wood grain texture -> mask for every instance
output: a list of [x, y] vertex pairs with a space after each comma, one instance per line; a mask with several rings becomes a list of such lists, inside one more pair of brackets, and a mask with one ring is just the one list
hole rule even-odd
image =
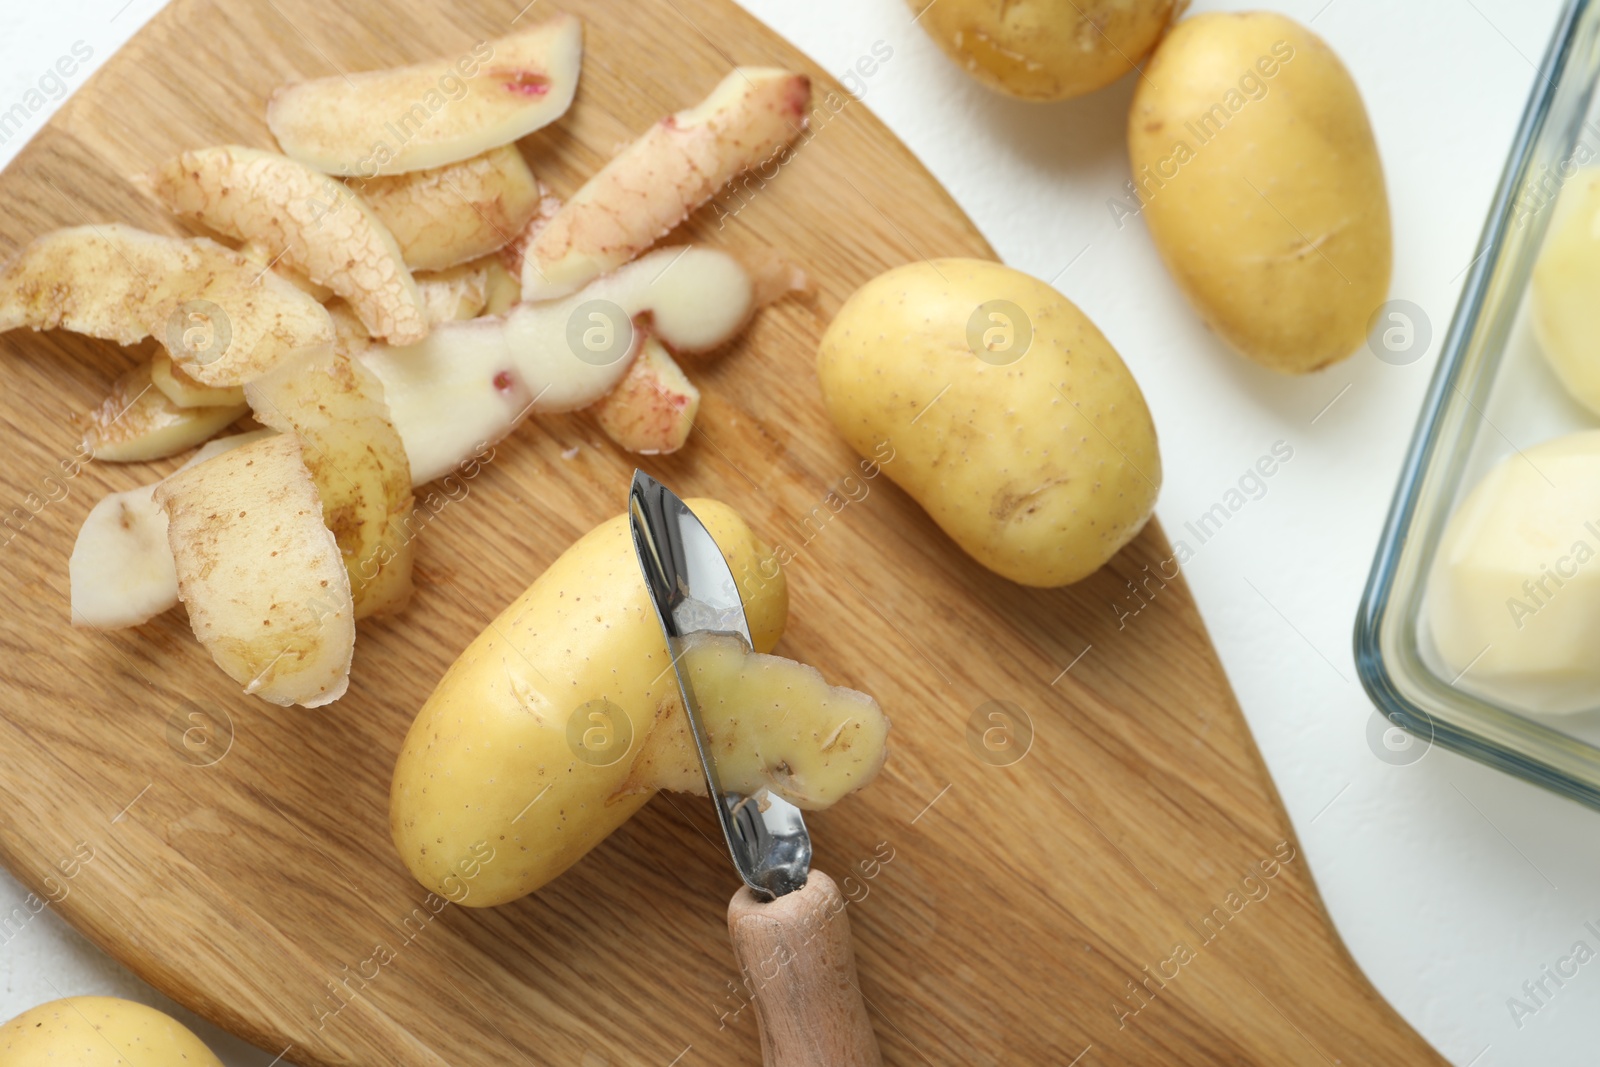
[[[868, 480], [826, 421], [813, 373], [816, 340], [847, 294], [875, 273], [918, 256], [990, 253], [962, 212], [859, 102], [823, 112], [778, 179], [752, 190], [732, 218], [702, 212], [687, 235], [738, 252], [776, 247], [817, 279], [816, 299], [773, 306], [732, 349], [689, 365], [707, 395], [689, 448], [642, 465], [684, 495], [716, 495], [741, 509], [762, 536], [790, 548], [791, 626], [780, 649], [878, 697], [894, 720], [891, 761], [870, 790], [811, 820], [820, 868], [834, 872], [848, 900], [862, 987], [888, 1064], [1416, 1064], [1439, 1061], [1374, 993], [1337, 940], [1189, 596], [1154, 525], [1095, 577], [1064, 591], [1020, 589], [973, 564], [885, 479]], [[135, 630], [104, 634], [69, 627], [67, 560], [77, 527], [95, 500], [176, 465], [71, 467], [76, 425], [132, 355], [66, 334], [0, 336], [0, 502], [7, 516], [0, 556], [0, 779], [6, 795], [0, 859], [76, 927], [174, 999], [297, 1064], [752, 1064], [759, 1060], [756, 1020], [737, 994], [721, 907], [735, 881], [704, 800], [662, 795], [581, 864], [540, 894], [494, 910], [430, 904], [391, 850], [387, 826], [388, 779], [409, 720], [458, 651], [580, 533], [622, 510], [632, 465], [583, 415], [526, 425], [421, 533], [416, 598], [401, 618], [363, 622], [349, 696], [316, 713], [245, 700], [207, 658], [176, 611]], [[175, 1], [89, 82], [0, 178], [0, 255], [52, 227], [113, 220], [183, 232], [124, 180], [176, 152], [223, 141], [268, 147], [263, 98], [279, 82], [448, 54], [507, 30], [522, 0]], [[817, 75], [820, 101], [837, 85], [726, 0], [574, 0], [588, 27], [584, 78], [571, 116], [523, 144], [535, 172], [563, 195], [658, 115], [697, 100], [735, 63], [796, 65]], [[1016, 706], [1010, 747], [987, 715], [994, 700]], [[94, 853], [67, 882], [59, 866], [80, 842]]]
[[870, 1013], [861, 993], [851, 934], [847, 900], [832, 877], [814, 868], [803, 888], [771, 901], [760, 900], [746, 887], [739, 888], [728, 905], [728, 927], [742, 986], [757, 1017], [764, 1067], [881, 1067], [882, 1060]]

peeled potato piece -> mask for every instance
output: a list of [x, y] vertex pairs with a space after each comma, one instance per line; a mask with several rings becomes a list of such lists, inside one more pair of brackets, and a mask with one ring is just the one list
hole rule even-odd
[[410, 268], [420, 271], [440, 271], [487, 255], [507, 245], [525, 228], [540, 206], [540, 186], [515, 145], [509, 143], [463, 161], [437, 168], [369, 179], [350, 178], [347, 183], [361, 194], [393, 234]]
[[1600, 302], [1594, 298], [1600, 283], [1600, 167], [1591, 165], [1578, 171], [1563, 188], [1532, 274], [1530, 289], [1530, 319], [1541, 349], [1549, 365], [1573, 398], [1595, 414], [1600, 415]]
[[[72, 623], [76, 626], [97, 629], [113, 629], [139, 625], [178, 605], [177, 575], [168, 541], [166, 516], [153, 499], [158, 482], [105, 496], [90, 511], [79, 530], [69, 562]], [[262, 430], [209, 440], [181, 469], [191, 468], [224, 452], [270, 435], [274, 431]]]
[[368, 205], [344, 185], [283, 155], [237, 146], [222, 146], [184, 153], [146, 175], [152, 192], [173, 211], [226, 235], [275, 250], [282, 261], [348, 301], [373, 336], [402, 344], [416, 342], [427, 334], [428, 322], [416, 286], [394, 237]]
[[347, 688], [355, 634], [351, 586], [334, 536], [324, 523], [320, 499], [294, 434], [279, 434], [236, 449], [173, 475], [155, 489], [154, 499], [168, 517], [168, 541], [174, 557], [180, 598], [187, 607], [193, 632], [219, 666], [249, 694], [279, 705], [322, 706], [339, 698]]
[[282, 367], [246, 386], [246, 395], [258, 420], [280, 431], [297, 435], [303, 445], [303, 460], [317, 489], [325, 524], [333, 533], [347, 570], [356, 619], [403, 609], [412, 592], [413, 545], [401, 522], [413, 507], [410, 472], [403, 444], [388, 415], [380, 381], [358, 361], [330, 350]]
[[617, 387], [594, 405], [597, 423], [612, 441], [628, 451], [643, 454], [671, 453], [682, 447], [691, 432], [700, 401], [700, 393], [660, 342], [652, 336], [646, 336], [627, 373]]
[[388, 70], [342, 74], [288, 85], [275, 91], [268, 102], [267, 123], [285, 153], [329, 174], [371, 177], [445, 166], [512, 142], [557, 120], [570, 106], [578, 80], [582, 54], [582, 27], [577, 17], [561, 14], [509, 36], [481, 42], [456, 56]]
[[742, 172], [765, 161], [782, 150], [805, 129], [810, 101], [810, 81], [805, 75], [774, 68], [736, 68], [700, 104], [664, 118], [619, 154], [572, 196], [540, 230], [524, 252], [521, 280], [524, 299], [541, 300], [564, 295], [641, 254]]
[[113, 462], [141, 462], [167, 457], [199, 445], [249, 411], [244, 404], [198, 407], [180, 407], [152, 383], [152, 364], [146, 363], [133, 368], [117, 380], [105, 400], [87, 416], [83, 445], [96, 459]]
[[1489, 470], [1462, 501], [1445, 525], [1429, 574], [1424, 610], [1427, 631], [1451, 685], [1517, 711], [1554, 715], [1588, 712], [1600, 707], [1600, 655], [1600, 534], [1600, 429], [1561, 436], [1513, 453]]
[[129, 346], [154, 335], [190, 377], [209, 386], [236, 386], [264, 372], [283, 359], [332, 341], [332, 325], [322, 305], [287, 281], [212, 240], [171, 238], [116, 223], [63, 229], [38, 237], [0, 270], [0, 332], [25, 326], [38, 330], [61, 328]]

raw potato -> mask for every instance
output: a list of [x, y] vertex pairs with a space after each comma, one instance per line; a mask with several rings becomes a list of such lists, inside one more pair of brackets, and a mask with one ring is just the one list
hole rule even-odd
[[160, 1011], [132, 1001], [109, 997], [79, 996], [44, 1003], [21, 1014], [0, 1027], [0, 1067], [38, 1067], [48, 1064], [58, 1067], [168, 1067], [222, 1067], [221, 1061], [188, 1029]]
[[[153, 497], [159, 482], [105, 495], [88, 513], [77, 535], [69, 563], [72, 625], [97, 629], [113, 629], [139, 625], [179, 604], [177, 577], [167, 534], [167, 518]], [[273, 431], [261, 430], [211, 440], [180, 468], [189, 469], [221, 453], [270, 435]]]
[[[625, 515], [597, 526], [562, 555], [452, 665], [413, 723], [399, 757], [391, 790], [391, 828], [400, 856], [424, 888], [444, 888], [460, 864], [491, 848], [466, 903], [481, 907], [510, 901], [540, 888], [582, 857], [647, 801], [657, 781], [630, 780], [638, 760], [680, 769], [692, 755], [647, 744], [647, 733], [680, 706], [666, 645], [644, 587]], [[873, 759], [870, 725], [844, 729], [852, 747], [835, 768], [817, 770], [808, 742], [823, 750], [841, 724], [831, 712], [790, 704], [792, 721], [745, 722], [760, 738], [793, 755], [790, 769], [816, 770], [797, 799], [829, 802], [864, 780]], [[691, 500], [689, 505], [721, 547], [739, 585], [756, 650], [769, 652], [783, 632], [788, 596], [781, 574], [767, 581], [756, 570], [769, 552], [733, 510], [713, 500]], [[729, 764], [725, 787], [751, 791], [769, 782], [764, 762]]]
[[908, 0], [924, 30], [967, 73], [987, 87], [1025, 100], [1048, 101], [1077, 97], [1112, 83], [1140, 66], [1162, 35], [1187, 5], [1187, 0], [1081, 0], [1066, 4], [1051, 0], [934, 0]]
[[167, 457], [199, 445], [249, 411], [243, 403], [213, 407], [180, 407], [154, 386], [151, 363], [143, 363], [125, 373], [114, 384], [109, 396], [87, 417], [83, 445], [98, 460], [114, 462], [141, 462]]
[[516, 140], [559, 119], [570, 106], [578, 80], [582, 54], [582, 26], [575, 16], [560, 14], [512, 35], [475, 44], [454, 56], [388, 70], [334, 75], [278, 88], [268, 100], [267, 125], [286, 154], [330, 174], [370, 177], [439, 167], [464, 160]]
[[1600, 528], [1600, 430], [1564, 436], [1512, 455], [1490, 470], [1450, 517], [1435, 557], [1426, 593], [1425, 617], [1434, 646], [1455, 686], [1519, 711], [1554, 714], [1581, 712], [1600, 707]]
[[353, 178], [347, 182], [364, 197], [398, 242], [406, 262], [414, 271], [440, 271], [500, 250], [525, 228], [540, 206], [540, 187], [515, 144], [507, 144], [466, 160], [438, 168], [364, 180]]
[[245, 404], [243, 389], [239, 386], [221, 387], [207, 386], [197, 381], [176, 365], [164, 350], [154, 354], [149, 365], [151, 381], [172, 403], [180, 407], [202, 407], [241, 406]]
[[1044, 283], [994, 262], [947, 258], [898, 267], [867, 283], [847, 300], [823, 337], [818, 358], [824, 403], [847, 442], [910, 494], [963, 549], [994, 572], [1024, 585], [1050, 587], [1074, 583], [1095, 571], [1140, 531], [1152, 513], [1162, 475], [1155, 431], [1141, 391], [1114, 349], [1080, 310]]
[[1259, 12], [1239, 14], [1209, 13], [1182, 21], [1165, 37], [1138, 83], [1128, 123], [1133, 178], [1153, 240], [1180, 287], [1210, 328], [1237, 351], [1267, 367], [1291, 373], [1311, 372], [1346, 357], [1364, 342], [1369, 320], [1387, 298], [1391, 266], [1390, 216], [1381, 164], [1362, 99], [1346, 68], [1320, 38], [1287, 17]]
[[175, 239], [114, 223], [53, 231], [34, 240], [0, 270], [0, 331], [26, 326], [37, 330], [61, 328], [129, 346], [154, 335], [189, 375], [206, 386], [238, 386], [284, 359], [332, 341], [332, 325], [322, 305], [281, 277], [208, 239]]
[[1592, 167], [1580, 171], [1563, 189], [1545, 241], [1533, 271], [1531, 287], [1531, 321], [1547, 361], [1572, 397], [1596, 414], [1600, 414], [1600, 301], [1595, 298], [1600, 289], [1600, 168]]
[[339, 698], [346, 691], [355, 635], [351, 586], [334, 536], [324, 524], [320, 499], [293, 434], [279, 434], [233, 450], [167, 478], [155, 491], [154, 498], [168, 517], [168, 540], [175, 562], [179, 588], [195, 635], [225, 673], [245, 687], [244, 692], [281, 705], [322, 706]]
[[390, 419], [380, 381], [360, 361], [330, 350], [281, 367], [246, 386], [245, 392], [258, 421], [284, 433], [297, 435], [303, 447], [303, 459], [317, 489], [324, 523], [336, 540], [348, 575], [356, 619], [402, 610], [412, 594], [413, 541], [403, 524], [413, 505], [409, 464], [403, 443]]
[[660, 248], [560, 301], [518, 304], [504, 317], [441, 324], [424, 343], [406, 347], [370, 346], [359, 355], [382, 381], [391, 416], [405, 444], [415, 485], [446, 475], [485, 444], [501, 439], [532, 412], [560, 412], [586, 407], [609, 393], [626, 374], [644, 333], [630, 328], [633, 319], [648, 313], [652, 331], [679, 352], [709, 349], [733, 338], [757, 308], [752, 280], [737, 260], [712, 248]]
[[[872, 698], [858, 691], [829, 685], [813, 666], [780, 657], [751, 651], [739, 635], [703, 634], [693, 636], [679, 659], [694, 689], [721, 785], [749, 795], [762, 787], [809, 811], [824, 808], [870, 781], [884, 763], [889, 722]], [[707, 795], [704, 774], [681, 704], [657, 704], [657, 724], [647, 735], [621, 791], [629, 793], [663, 790]]]
[[775, 157], [783, 163], [788, 145], [807, 127], [811, 84], [805, 75], [774, 68], [735, 68], [698, 105], [662, 119], [587, 181], [542, 227], [524, 251], [521, 282], [524, 299], [543, 300], [567, 294], [640, 255], [745, 170]]
[[369, 206], [343, 184], [283, 155], [237, 146], [220, 146], [184, 154], [152, 170], [146, 179], [153, 194], [177, 214], [195, 220], [218, 232], [277, 252], [274, 256], [347, 301], [373, 336], [399, 344], [415, 343], [427, 335], [428, 323], [417, 288], [396, 240]]
[[692, 430], [700, 401], [700, 393], [660, 342], [653, 337], [646, 335], [626, 374], [614, 390], [594, 405], [597, 423], [612, 441], [628, 451], [643, 454], [662, 454], [674, 452], [683, 446]]

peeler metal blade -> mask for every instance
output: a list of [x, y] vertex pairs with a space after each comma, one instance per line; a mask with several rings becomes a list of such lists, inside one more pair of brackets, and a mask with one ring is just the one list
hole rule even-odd
[[644, 580], [665, 637], [695, 745], [731, 858], [744, 883], [761, 899], [774, 899], [805, 886], [813, 849], [799, 808], [771, 794], [756, 798], [722, 789], [693, 687], [680, 664], [688, 639], [698, 633], [736, 634], [750, 647], [751, 637], [736, 581], [715, 541], [680, 498], [644, 472], [635, 470], [629, 494], [630, 529]]

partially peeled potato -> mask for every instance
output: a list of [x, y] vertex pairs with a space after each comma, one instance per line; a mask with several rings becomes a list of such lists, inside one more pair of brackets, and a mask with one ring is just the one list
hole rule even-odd
[[[704, 791], [704, 781], [687, 730], [668, 651], [639, 569], [625, 515], [601, 524], [569, 548], [461, 654], [420, 711], [402, 747], [391, 787], [391, 830], [400, 856], [423, 887], [446, 894], [459, 864], [490, 850], [466, 903], [477, 907], [504, 903], [538, 889], [579, 860], [662, 788]], [[824, 808], [871, 781], [883, 762], [888, 722], [875, 702], [862, 693], [827, 685], [814, 669], [770, 654], [787, 618], [787, 590], [781, 573], [768, 580], [758, 568], [771, 553], [733, 509], [711, 499], [687, 502], [720, 546], [742, 596], [755, 651], [738, 638], [710, 638], [686, 656], [725, 788], [751, 795], [769, 791], [807, 809]]]

